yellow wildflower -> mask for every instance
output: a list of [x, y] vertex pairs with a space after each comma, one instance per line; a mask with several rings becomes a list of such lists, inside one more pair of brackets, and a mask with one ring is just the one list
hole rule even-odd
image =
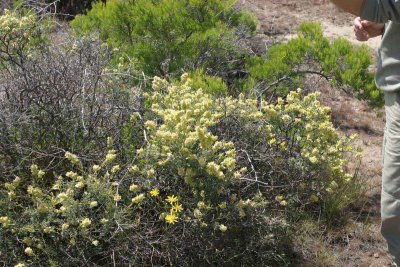
[[242, 209], [240, 209], [239, 212], [239, 217], [245, 217], [246, 215], [244, 210]]
[[170, 224], [176, 224], [174, 223], [178, 222], [178, 217], [175, 215], [177, 214], [171, 213], [165, 216], [165, 218], [166, 222]]
[[68, 197], [67, 193], [63, 192], [61, 194], [60, 192], [57, 196], [57, 200], [58, 199], [61, 201], [63, 201], [67, 199]]
[[287, 201], [286, 200], [282, 200], [281, 202], [280, 200], [280, 205], [285, 206], [287, 205]]
[[38, 166], [36, 164], [32, 164], [30, 167], [31, 172], [33, 176], [37, 176], [37, 174], [39, 170]]
[[139, 113], [135, 112], [131, 115], [130, 120], [130, 122], [133, 123], [135, 123], [140, 116]]
[[202, 213], [197, 207], [194, 211], [194, 217], [199, 219], [200, 218], [202, 217]]
[[48, 226], [49, 227], [45, 227], [43, 230], [44, 233], [50, 233], [54, 231], [54, 229], [52, 227]]
[[178, 201], [178, 197], [174, 196], [176, 195], [170, 195], [172, 196], [168, 196], [166, 200], [168, 203], [173, 204], [177, 202]]
[[206, 207], [206, 205], [203, 201], [199, 201], [197, 204], [198, 208], [202, 209]]
[[221, 209], [226, 209], [227, 207], [227, 203], [226, 202], [222, 202], [217, 206]]
[[156, 188], [152, 189], [149, 193], [151, 196], [156, 197], [160, 195], [158, 194], [160, 194], [158, 189]]
[[318, 158], [315, 156], [313, 156], [309, 158], [310, 162], [313, 163], [317, 163], [318, 162]]
[[144, 125], [145, 125], [146, 128], [150, 130], [154, 130], [157, 126], [156, 122], [154, 121], [148, 120], [150, 121], [146, 121]]
[[182, 211], [183, 209], [182, 205], [178, 203], [176, 203], [172, 206], [171, 210], [174, 212], [178, 213]]
[[16, 195], [14, 191], [10, 191], [9, 193], [8, 191], [8, 195], [11, 200], [15, 198]]
[[276, 138], [274, 137], [272, 137], [268, 142], [269, 145], [274, 145], [272, 144], [276, 143]]

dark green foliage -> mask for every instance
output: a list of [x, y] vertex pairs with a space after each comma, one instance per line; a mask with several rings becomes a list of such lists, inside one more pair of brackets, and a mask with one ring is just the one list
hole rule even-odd
[[99, 32], [101, 39], [114, 47], [122, 48], [126, 55], [135, 59], [146, 75], [155, 76], [153, 75], [164, 76], [178, 74], [201, 67], [206, 68], [208, 73], [218, 74], [223, 77], [229, 74], [229, 70], [235, 68], [236, 64], [230, 63], [230, 59], [239, 57], [241, 53], [235, 45], [235, 29], [240, 26], [245, 28], [250, 32], [254, 32], [256, 27], [254, 16], [236, 11], [234, 7], [235, 0], [214, 0], [210, 1], [196, 0], [181, 0], [177, 1], [165, 0], [139, 0], [132, 1], [111, 0], [105, 5], [97, 2], [86, 16], [78, 16], [71, 24], [81, 35], [95, 30]]
[[213, 95], [220, 96], [227, 96], [228, 94], [228, 87], [221, 77], [213, 76], [206, 75], [203, 69], [198, 69], [189, 75], [193, 82], [192, 87], [196, 89], [203, 89], [204, 91]]

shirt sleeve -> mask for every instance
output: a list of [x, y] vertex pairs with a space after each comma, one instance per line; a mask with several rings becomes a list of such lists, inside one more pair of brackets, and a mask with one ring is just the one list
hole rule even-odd
[[389, 20], [396, 23], [400, 23], [400, 0], [365, 0], [361, 11], [360, 18], [377, 23], [385, 23]]

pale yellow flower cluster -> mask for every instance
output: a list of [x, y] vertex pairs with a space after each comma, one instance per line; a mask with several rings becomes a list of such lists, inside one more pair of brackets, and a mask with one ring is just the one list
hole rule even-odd
[[[347, 163], [344, 156], [344, 152], [354, 152], [357, 150], [351, 144], [355, 136], [348, 138], [339, 136], [331, 121], [330, 112], [330, 108], [321, 105], [319, 101], [320, 92], [316, 92], [303, 96], [300, 88], [296, 91], [292, 91], [287, 95], [286, 102], [281, 98], [278, 99], [276, 104], [270, 104], [264, 101], [258, 104], [252, 100], [247, 99], [240, 97], [237, 103], [237, 107], [241, 107], [239, 113], [244, 119], [255, 122], [264, 121], [263, 130], [269, 139], [268, 144], [282, 151], [288, 151], [289, 146], [299, 148], [301, 155], [311, 163], [326, 166], [329, 170], [328, 180], [336, 180], [339, 182], [349, 182], [352, 176], [345, 173], [345, 167]], [[359, 158], [362, 152], [357, 152]]]
[[8, 228], [10, 224], [10, 219], [8, 217], [4, 216], [2, 217], [0, 217], [0, 224], [1, 224], [3, 228]]
[[226, 232], [228, 228], [228, 227], [223, 224], [220, 224], [219, 226], [219, 230], [222, 232]]
[[34, 178], [40, 178], [38, 179], [44, 178], [42, 177], [46, 174], [45, 173], [43, 170], [39, 169], [39, 168], [36, 164], [32, 164], [34, 165], [31, 165], [31, 173]]
[[278, 203], [279, 202], [280, 205], [285, 206], [287, 205], [287, 201], [285, 200], [283, 196], [276, 196], [275, 199]]
[[81, 221], [80, 226], [82, 228], [88, 228], [91, 224], [91, 220], [89, 218], [85, 218]]
[[132, 203], [137, 204], [141, 202], [145, 199], [145, 195], [142, 193], [138, 195], [133, 198], [132, 199]]
[[237, 204], [237, 208], [239, 212], [239, 217], [245, 217], [246, 215], [246, 210], [249, 210], [254, 207], [255, 203], [255, 202], [249, 199], [245, 200], [240, 199]]
[[14, 199], [16, 195], [15, 191], [19, 186], [21, 183], [21, 178], [17, 177], [10, 183], [5, 183], [4, 186], [7, 190], [8, 192], [8, 196], [10, 200], [12, 200]]
[[31, 256], [31, 257], [35, 255], [32, 249], [33, 248], [28, 247], [25, 249], [25, 253], [29, 256]]
[[[215, 101], [214, 97], [200, 89], [196, 90], [192, 88], [190, 79], [184, 74], [181, 79], [182, 85], [173, 85], [162, 79], [156, 77], [153, 82], [154, 94], [147, 96], [153, 112], [161, 119], [162, 123], [157, 125], [155, 120], [148, 120], [144, 123], [149, 135], [149, 142], [146, 148], [137, 151], [138, 155], [147, 156], [150, 166], [143, 169], [143, 175], [152, 178], [156, 167], [166, 165], [177, 160], [189, 161], [195, 164], [194, 168], [182, 168], [178, 171], [188, 185], [194, 185], [199, 177], [198, 165], [211, 176], [223, 181], [229, 181], [239, 177], [240, 173], [235, 173], [236, 163], [236, 152], [233, 143], [221, 141], [208, 129], [220, 121], [222, 117], [226, 116], [225, 112], [226, 104], [230, 105], [232, 111], [235, 100], [228, 98]], [[156, 166], [152, 166], [155, 157], [157, 161]], [[156, 155], [153, 151], [159, 151]]]
[[71, 163], [76, 165], [80, 163], [80, 161], [78, 157], [76, 155], [69, 152], [67, 152], [66, 151], [65, 156]]
[[5, 10], [3, 15], [0, 16], [0, 36], [2, 36], [2, 44], [7, 46], [5, 49], [10, 53], [14, 53], [16, 49], [20, 47], [23, 42], [28, 44], [24, 49], [29, 52], [30, 48], [29, 44], [34, 42], [35, 35], [34, 31], [36, 23], [36, 19], [34, 15], [22, 16], [15, 12], [9, 10]]
[[108, 164], [114, 161], [117, 156], [116, 151], [114, 150], [109, 150], [103, 163], [104, 164]]

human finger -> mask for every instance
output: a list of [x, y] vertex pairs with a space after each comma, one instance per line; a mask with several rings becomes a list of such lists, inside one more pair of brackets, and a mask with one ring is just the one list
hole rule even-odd
[[366, 41], [370, 38], [369, 34], [362, 31], [355, 31], [355, 35], [357, 40], [360, 41]]
[[358, 28], [355, 26], [354, 25], [353, 29], [357, 40], [361, 41], [365, 41], [369, 39], [370, 37], [368, 32], [362, 29]]
[[374, 25], [375, 23], [372, 22], [367, 20], [361, 20], [360, 22], [361, 26], [365, 28], [365, 27], [369, 27]]
[[355, 28], [362, 29], [363, 27], [362, 22], [360, 17], [358, 17], [354, 19], [353, 24]]

